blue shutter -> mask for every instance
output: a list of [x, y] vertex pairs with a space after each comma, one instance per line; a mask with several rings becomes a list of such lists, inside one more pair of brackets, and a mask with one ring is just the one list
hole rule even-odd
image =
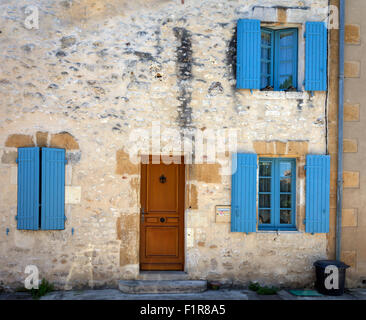
[[65, 164], [66, 162], [64, 149], [50, 148], [42, 148], [42, 184], [41, 229], [44, 230], [60, 230], [64, 229], [65, 215], [64, 209], [65, 199]]
[[327, 90], [327, 30], [325, 22], [306, 22], [306, 43], [305, 82], [305, 90], [310, 91], [323, 91]]
[[306, 232], [313, 233], [329, 233], [329, 212], [330, 190], [330, 156], [326, 155], [307, 155], [306, 162], [306, 218], [305, 222], [306, 226]]
[[237, 30], [237, 89], [260, 89], [260, 76], [261, 72], [260, 68], [261, 58], [261, 39], [260, 20], [248, 20], [242, 19], [238, 21]]
[[39, 177], [40, 169], [40, 148], [35, 147], [33, 148], [18, 148], [18, 157], [17, 161], [18, 165], [18, 175], [17, 206], [17, 228], [23, 230], [39, 230], [39, 197], [40, 175]]
[[232, 176], [231, 203], [231, 232], [256, 232], [256, 194], [257, 186], [256, 188], [257, 176], [257, 154], [234, 154], [232, 160], [233, 169], [236, 165], [236, 171]]

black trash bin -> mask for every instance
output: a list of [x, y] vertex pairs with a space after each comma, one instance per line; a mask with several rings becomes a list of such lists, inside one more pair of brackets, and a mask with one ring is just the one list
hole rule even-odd
[[[334, 296], [340, 296], [344, 294], [345, 287], [346, 269], [351, 267], [340, 261], [334, 260], [319, 260], [314, 263], [314, 265], [316, 268], [316, 288], [318, 292], [325, 295]], [[338, 272], [338, 284], [333, 282], [337, 280], [336, 279], [335, 275], [328, 271], [328, 273], [325, 272], [328, 266], [333, 266], [337, 268]], [[332, 288], [329, 288], [329, 283], [335, 285], [335, 288], [331, 285]], [[327, 279], [329, 277], [333, 278]], [[328, 281], [326, 285], [326, 280]]]

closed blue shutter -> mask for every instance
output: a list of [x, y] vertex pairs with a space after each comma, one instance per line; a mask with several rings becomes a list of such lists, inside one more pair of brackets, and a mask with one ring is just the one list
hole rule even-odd
[[261, 61], [261, 39], [260, 20], [250, 20], [242, 19], [238, 21], [237, 30], [237, 89], [260, 89]]
[[18, 175], [17, 208], [17, 229], [26, 230], [39, 230], [39, 192], [40, 178], [39, 174], [40, 166], [40, 150], [37, 146], [33, 148], [18, 148]]
[[305, 90], [310, 91], [323, 91], [327, 90], [327, 30], [325, 22], [306, 22], [306, 28], [305, 32], [306, 36], [306, 43], [305, 82]]
[[306, 226], [306, 232], [311, 233], [329, 233], [329, 211], [330, 189], [330, 156], [326, 155], [307, 155], [306, 162], [306, 218], [305, 222]]
[[66, 162], [64, 149], [50, 148], [42, 148], [42, 192], [41, 229], [46, 230], [60, 230], [64, 229], [65, 215], [64, 209], [65, 199], [65, 164]]
[[257, 154], [233, 154], [233, 168], [235, 168], [235, 163], [237, 160], [236, 171], [232, 176], [231, 203], [231, 232], [243, 232], [247, 233], [252, 232], [256, 232], [256, 198], [257, 166]]

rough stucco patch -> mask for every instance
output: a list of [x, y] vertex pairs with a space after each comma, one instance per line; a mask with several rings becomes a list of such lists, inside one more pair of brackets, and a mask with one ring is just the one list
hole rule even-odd
[[221, 178], [220, 171], [221, 165], [219, 164], [195, 164], [191, 166], [190, 174], [191, 176], [191, 180], [196, 180], [201, 182], [212, 183], [221, 183]]
[[36, 133], [36, 138], [37, 146], [40, 147], [45, 147], [47, 146], [48, 138], [48, 132], [40, 132], [40, 131]]
[[357, 140], [353, 139], [344, 139], [344, 152], [347, 153], [356, 153], [358, 150], [358, 144]]
[[358, 172], [344, 171], [343, 177], [344, 181], [344, 188], [359, 188], [360, 185], [359, 180], [360, 173]]
[[287, 154], [290, 155], [304, 155], [308, 153], [308, 142], [304, 141], [289, 141], [287, 147]]
[[192, 184], [191, 183], [190, 189], [189, 206], [190, 209], [198, 209], [198, 204], [197, 189], [196, 185]]
[[138, 263], [138, 257], [137, 255], [139, 251], [138, 244], [138, 231], [139, 215], [121, 215], [119, 219], [119, 225], [120, 231], [117, 231], [117, 235], [119, 235], [121, 240], [120, 255], [120, 266], [126, 266], [124, 265], [134, 264]]
[[343, 209], [342, 216], [342, 226], [345, 227], [356, 227], [357, 225], [357, 209]]
[[16, 163], [17, 156], [17, 152], [15, 151], [5, 151], [2, 156], [1, 161], [2, 163], [7, 164], [12, 164]]
[[79, 149], [79, 144], [71, 134], [66, 132], [56, 134], [52, 134], [51, 139], [51, 144], [50, 142], [51, 147], [53, 147], [64, 148], [68, 150]]
[[360, 62], [358, 61], [346, 61], [344, 64], [344, 73], [346, 78], [359, 78], [360, 76]]
[[116, 170], [116, 174], [120, 175], [127, 174], [137, 174], [139, 173], [139, 169], [138, 165], [132, 163], [129, 159], [129, 155], [122, 150], [118, 150], [116, 154], [116, 163], [117, 161]]
[[122, 237], [121, 232], [121, 217], [118, 217], [116, 223], [116, 229], [117, 239], [120, 240], [121, 240]]
[[260, 155], [292, 155], [299, 156], [307, 154], [308, 150], [308, 141], [288, 141], [287, 143], [278, 141], [253, 141], [253, 147], [256, 153]]
[[355, 24], [346, 24], [345, 27], [345, 42], [348, 44], [360, 44], [360, 26]]
[[277, 11], [277, 18], [278, 22], [282, 23], [286, 23], [287, 21], [287, 10], [284, 8], [278, 8]]
[[11, 134], [13, 135], [9, 135], [5, 143], [5, 146], [8, 147], [17, 147], [15, 148], [24, 147], [33, 147], [35, 146], [32, 136], [28, 135], [20, 134]]
[[343, 251], [341, 254], [341, 258], [343, 262], [352, 267], [355, 267], [356, 265], [356, 260], [357, 254], [356, 256], [356, 251]]
[[353, 104], [345, 103], [344, 110], [344, 120], [347, 121], [359, 121], [360, 113], [360, 104]]

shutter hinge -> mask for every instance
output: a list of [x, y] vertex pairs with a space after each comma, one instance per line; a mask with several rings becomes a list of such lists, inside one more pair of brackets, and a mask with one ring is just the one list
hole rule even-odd
[[68, 160], [66, 158], [65, 160], [65, 164], [68, 164]]
[[307, 170], [307, 166], [305, 164], [304, 168], [305, 172]]
[[306, 223], [306, 219], [304, 219], [303, 222], [304, 226]]
[[16, 215], [15, 218], [15, 220], [18, 220], [18, 215]]
[[16, 163], [18, 164], [19, 163], [19, 159], [17, 157], [16, 159]]
[[67, 219], [67, 217], [65, 215], [64, 218], [65, 222]]

